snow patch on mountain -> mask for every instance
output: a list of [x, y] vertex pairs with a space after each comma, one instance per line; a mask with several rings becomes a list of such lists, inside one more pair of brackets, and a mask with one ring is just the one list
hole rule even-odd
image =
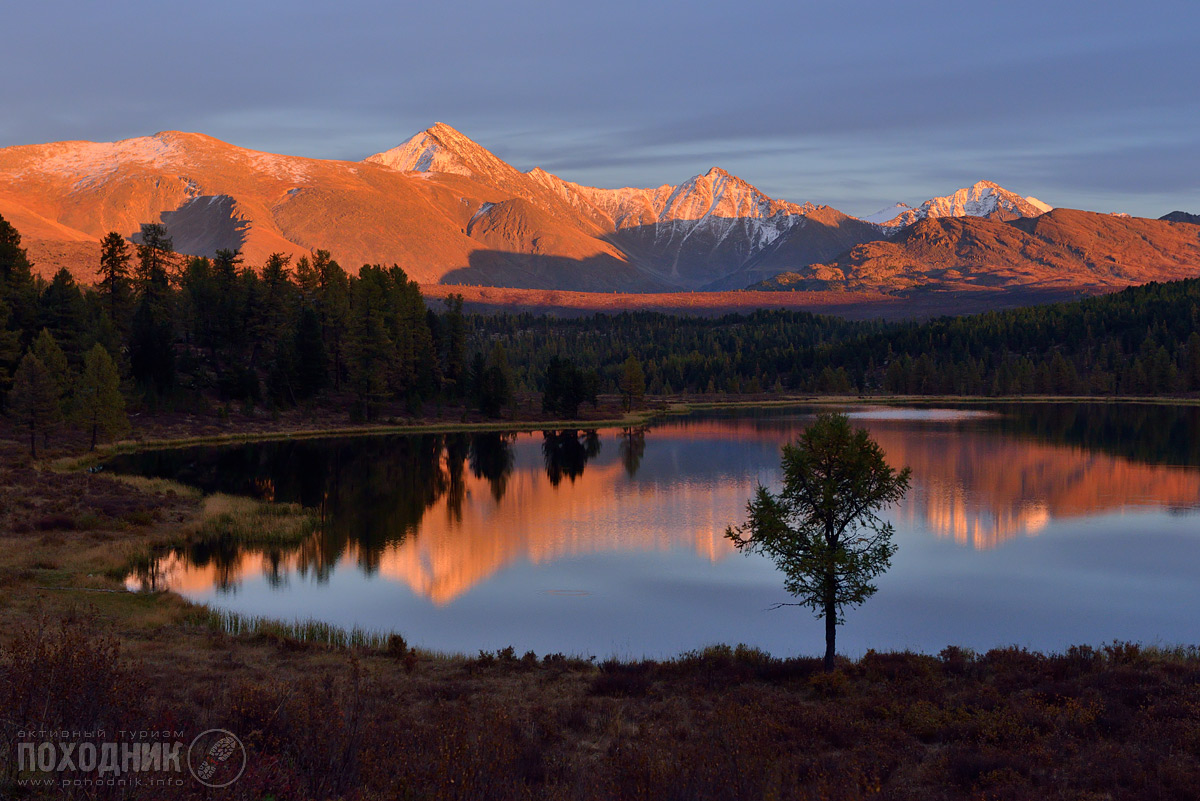
[[305, 159], [278, 155], [255, 151], [245, 151], [249, 164], [257, 171], [267, 173], [273, 177], [294, 183], [308, 183], [310, 176], [308, 167]]
[[78, 141], [57, 143], [49, 156], [31, 165], [25, 170], [76, 181], [78, 186], [90, 185], [101, 182], [118, 173], [124, 165], [135, 164], [152, 167], [165, 167], [174, 164], [183, 153], [177, 141], [170, 133], [160, 133], [150, 137], [141, 137], [108, 143]]
[[970, 187], [960, 189], [948, 196], [932, 198], [917, 208], [907, 208], [887, 220], [874, 219], [878, 214], [864, 220], [888, 227], [905, 227], [925, 218], [973, 216], [982, 218], [1009, 219], [1038, 216], [1053, 208], [1035, 198], [1022, 197], [990, 181], [980, 181]]
[[913, 208], [904, 202], [899, 202], [892, 205], [870, 215], [858, 218], [866, 222], [880, 225], [884, 225], [899, 215]]
[[500, 178], [510, 179], [522, 175], [519, 171], [452, 127], [439, 122], [430, 128], [417, 134], [397, 147], [368, 157], [365, 161], [380, 164], [399, 171], [423, 173], [448, 173], [493, 180]]

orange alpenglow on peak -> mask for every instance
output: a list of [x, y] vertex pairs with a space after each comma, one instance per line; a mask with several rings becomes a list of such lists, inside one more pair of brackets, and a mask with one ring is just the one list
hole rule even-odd
[[[16, 227], [39, 273], [48, 276], [65, 267], [84, 283], [96, 280], [100, 239], [114, 230], [131, 239], [145, 222], [163, 222], [180, 253], [212, 257], [218, 249], [238, 248], [249, 266], [261, 265], [272, 252], [301, 256], [315, 249], [327, 250], [348, 270], [367, 263], [398, 264], [418, 283], [519, 289], [666, 294], [662, 306], [669, 309], [693, 292], [755, 288], [860, 293], [853, 303], [889, 302], [921, 287], [923, 303], [912, 314], [932, 314], [931, 297], [960, 310], [966, 297], [990, 306], [1006, 292], [1023, 303], [1122, 288], [1128, 284], [1196, 275], [1200, 252], [1192, 225], [1123, 217], [1124, 227], [1112, 227], [1110, 216], [1055, 209], [985, 181], [914, 208], [896, 206], [889, 220], [862, 220], [827, 207], [772, 198], [749, 183], [715, 166], [676, 185], [607, 189], [572, 183], [537, 167], [523, 173], [459, 131], [440, 121], [398, 146], [357, 162], [303, 158], [248, 150], [196, 133], [173, 131], [113, 143], [63, 142], [0, 149], [0, 214]], [[962, 221], [944, 229], [946, 243], [956, 239], [964, 246], [936, 249], [919, 227], [933, 220]]]

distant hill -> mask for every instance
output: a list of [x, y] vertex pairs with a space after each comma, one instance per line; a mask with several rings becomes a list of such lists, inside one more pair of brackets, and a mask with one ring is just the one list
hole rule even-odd
[[1172, 211], [1158, 219], [1165, 221], [1190, 223], [1193, 224], [1200, 224], [1200, 215], [1187, 213], [1182, 211]]
[[857, 245], [837, 259], [785, 272], [752, 288], [757, 289], [877, 292], [900, 294], [939, 292], [1024, 292], [1075, 289], [1097, 293], [1150, 282], [1200, 276], [1200, 230], [1188, 224], [1056, 208], [1036, 218], [1020, 218], [1009, 222], [971, 217], [929, 217], [903, 230], [894, 239]]

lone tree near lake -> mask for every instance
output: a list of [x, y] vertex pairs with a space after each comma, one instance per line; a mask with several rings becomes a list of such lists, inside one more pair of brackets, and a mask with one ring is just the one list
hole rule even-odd
[[795, 605], [807, 607], [826, 622], [825, 670], [834, 669], [836, 626], [842, 622], [843, 609], [861, 604], [877, 590], [871, 581], [886, 570], [895, 551], [893, 526], [879, 518], [880, 511], [904, 498], [909, 485], [910, 469], [897, 471], [886, 463], [882, 449], [864, 430], [853, 428], [846, 414], [822, 414], [792, 443], [782, 447], [783, 489], [777, 496], [761, 485], [747, 507], [749, 518], [743, 526], [727, 528], [726, 535], [740, 551], [761, 553], [772, 559], [785, 575], [785, 589], [800, 600]]

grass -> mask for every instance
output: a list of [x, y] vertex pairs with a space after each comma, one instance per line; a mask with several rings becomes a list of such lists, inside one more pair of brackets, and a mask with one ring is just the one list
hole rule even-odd
[[199, 530], [188, 540], [217, 541], [228, 541], [246, 545], [279, 546], [296, 544], [310, 537], [319, 527], [318, 519], [313, 513], [296, 504], [268, 503], [245, 497], [219, 493], [204, 497], [201, 506]]
[[317, 620], [296, 620], [290, 622], [199, 606], [186, 618], [190, 624], [203, 626], [234, 637], [264, 637], [280, 641], [324, 646], [341, 650], [386, 651], [395, 644], [394, 634], [370, 631], [355, 627], [348, 629]]

